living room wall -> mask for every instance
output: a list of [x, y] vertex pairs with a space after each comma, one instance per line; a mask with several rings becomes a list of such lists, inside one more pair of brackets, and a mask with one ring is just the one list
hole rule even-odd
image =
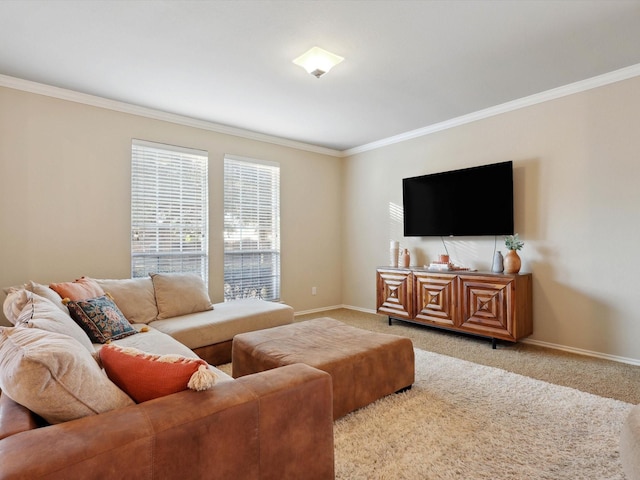
[[[226, 154], [279, 162], [281, 169], [281, 246], [282, 300], [300, 311], [341, 304], [341, 223], [341, 159], [335, 157], [178, 124], [8, 88], [0, 88], [0, 288], [32, 280], [41, 283], [72, 280], [83, 275], [99, 278], [128, 278], [130, 274], [130, 172], [131, 140], [135, 138], [205, 150], [209, 152], [210, 249], [209, 291], [213, 302], [223, 300], [223, 159]], [[317, 295], [311, 296], [311, 286], [317, 287]]]
[[[640, 264], [637, 239], [640, 232], [640, 134], [640, 77], [626, 80], [347, 157], [343, 166], [343, 210], [344, 220], [343, 303], [372, 312], [375, 308], [375, 266], [389, 264], [389, 240], [399, 240], [402, 247], [411, 248], [416, 265], [426, 265], [445, 250], [441, 238], [402, 238], [402, 178], [509, 160], [514, 161], [515, 227], [526, 244], [521, 252], [523, 270], [533, 273], [534, 342], [640, 364], [640, 311], [636, 305]], [[445, 238], [447, 249], [456, 263], [481, 270], [490, 270], [494, 246], [494, 237]], [[469, 207], [481, 215], [491, 215], [491, 208], [480, 200]], [[501, 236], [496, 247], [505, 252]]]

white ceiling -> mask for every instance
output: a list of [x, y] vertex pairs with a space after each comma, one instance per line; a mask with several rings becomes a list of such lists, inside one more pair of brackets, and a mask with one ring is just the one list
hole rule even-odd
[[[198, 119], [340, 151], [357, 147], [640, 63], [640, 0], [357, 1], [291, 0], [221, 1], [110, 1], [0, 0], [0, 74], [45, 84]], [[319, 80], [291, 62], [315, 44], [346, 59]]]

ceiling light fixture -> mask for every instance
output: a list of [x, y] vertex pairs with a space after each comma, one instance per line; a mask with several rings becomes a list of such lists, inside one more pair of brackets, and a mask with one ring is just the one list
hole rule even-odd
[[317, 78], [319, 78], [329, 71], [333, 67], [344, 60], [344, 58], [327, 51], [318, 47], [315, 46], [292, 62], [302, 67], [309, 73]]

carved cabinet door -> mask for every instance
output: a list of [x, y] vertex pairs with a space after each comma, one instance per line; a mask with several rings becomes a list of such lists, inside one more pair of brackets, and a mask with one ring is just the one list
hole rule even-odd
[[461, 313], [461, 329], [470, 332], [492, 337], [510, 340], [515, 340], [514, 331], [514, 317], [515, 293], [514, 282], [509, 277], [485, 276], [472, 276], [460, 275]]
[[457, 310], [458, 283], [456, 275], [435, 273], [419, 272], [414, 272], [416, 296], [417, 301], [416, 308], [416, 321], [419, 321], [449, 327], [455, 327], [460, 322], [456, 321], [458, 317]]
[[398, 318], [412, 319], [414, 317], [413, 294], [413, 280], [411, 271], [407, 270], [377, 270], [377, 312], [386, 314], [393, 317]]

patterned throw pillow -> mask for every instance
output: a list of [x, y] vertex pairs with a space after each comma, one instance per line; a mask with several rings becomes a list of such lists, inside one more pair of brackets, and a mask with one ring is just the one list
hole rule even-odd
[[114, 383], [138, 403], [185, 390], [189, 389], [202, 391], [210, 388], [215, 384], [216, 376], [208, 367], [207, 363], [201, 359], [195, 359], [173, 354], [167, 355], [158, 355], [144, 352], [131, 347], [124, 347], [114, 344], [108, 344], [100, 349], [100, 359], [107, 375]]
[[105, 343], [111, 340], [115, 340], [138, 333], [132, 327], [112, 299], [105, 295], [99, 297], [80, 301], [71, 301], [67, 303], [71, 316], [87, 334], [93, 343]]

